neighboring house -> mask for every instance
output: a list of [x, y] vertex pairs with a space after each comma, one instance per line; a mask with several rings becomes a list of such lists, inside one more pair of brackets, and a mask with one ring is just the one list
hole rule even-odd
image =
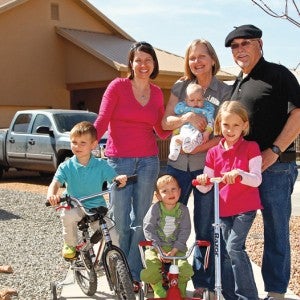
[[[86, 0], [0, 0], [0, 37], [1, 41], [0, 52], [0, 81], [1, 85], [0, 94], [0, 128], [8, 125], [15, 111], [26, 108], [39, 108], [43, 107], [57, 108], [86, 109], [97, 112], [105, 89], [110, 81], [116, 77], [127, 77], [127, 54], [131, 45], [135, 40], [110, 20]], [[160, 74], [154, 82], [162, 88], [167, 102], [172, 84], [183, 74], [183, 57], [156, 48], [160, 69]], [[231, 79], [230, 74], [219, 72], [218, 77], [222, 80]]]

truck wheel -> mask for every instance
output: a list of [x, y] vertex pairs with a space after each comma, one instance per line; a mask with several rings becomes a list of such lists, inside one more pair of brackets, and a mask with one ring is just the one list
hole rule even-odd
[[3, 169], [0, 165], [0, 180], [2, 178], [3, 174]]

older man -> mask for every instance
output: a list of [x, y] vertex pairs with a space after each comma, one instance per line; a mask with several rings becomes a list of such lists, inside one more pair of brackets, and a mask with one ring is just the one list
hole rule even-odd
[[231, 99], [241, 101], [248, 109], [250, 116], [251, 131], [247, 139], [256, 141], [260, 146], [263, 159], [263, 179], [260, 189], [260, 195], [264, 208], [262, 212], [264, 224], [264, 248], [262, 268], [262, 273], [267, 294], [267, 298], [283, 299], [290, 279], [290, 256], [289, 223], [291, 212], [291, 196], [296, 178], [298, 173], [295, 161], [296, 155], [293, 142], [300, 132], [300, 89], [299, 84], [293, 74], [284, 66], [268, 62], [263, 58], [263, 51], [262, 30], [252, 25], [241, 25], [230, 32], [225, 40], [225, 46], [231, 48], [234, 61], [240, 66], [241, 72], [234, 84]]

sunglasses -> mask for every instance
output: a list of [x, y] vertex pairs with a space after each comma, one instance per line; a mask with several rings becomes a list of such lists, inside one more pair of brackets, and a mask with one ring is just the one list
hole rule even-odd
[[231, 43], [231, 45], [230, 46], [232, 50], [236, 50], [237, 49], [241, 46], [241, 47], [246, 48], [254, 41], [258, 41], [258, 39], [248, 39], [246, 40], [245, 40], [240, 43]]

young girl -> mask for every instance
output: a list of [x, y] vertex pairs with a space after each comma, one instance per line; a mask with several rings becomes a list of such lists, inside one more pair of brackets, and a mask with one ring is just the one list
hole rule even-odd
[[213, 177], [221, 177], [222, 181], [220, 184], [220, 214], [222, 226], [222, 231], [228, 253], [231, 260], [235, 282], [235, 291], [238, 298], [243, 299], [259, 299], [257, 290], [250, 261], [245, 249], [245, 242], [249, 231], [256, 215], [256, 209], [262, 209], [258, 188], [262, 180], [261, 171], [262, 159], [258, 144], [252, 141], [247, 141], [242, 137], [248, 134], [249, 130], [249, 121], [246, 109], [238, 101], [225, 101], [221, 106], [215, 120], [214, 134], [224, 136], [219, 144], [208, 151], [204, 170], [203, 174], [196, 177], [199, 184], [197, 187], [201, 192], [207, 192], [212, 188], [212, 184], [206, 185], [207, 179]]

